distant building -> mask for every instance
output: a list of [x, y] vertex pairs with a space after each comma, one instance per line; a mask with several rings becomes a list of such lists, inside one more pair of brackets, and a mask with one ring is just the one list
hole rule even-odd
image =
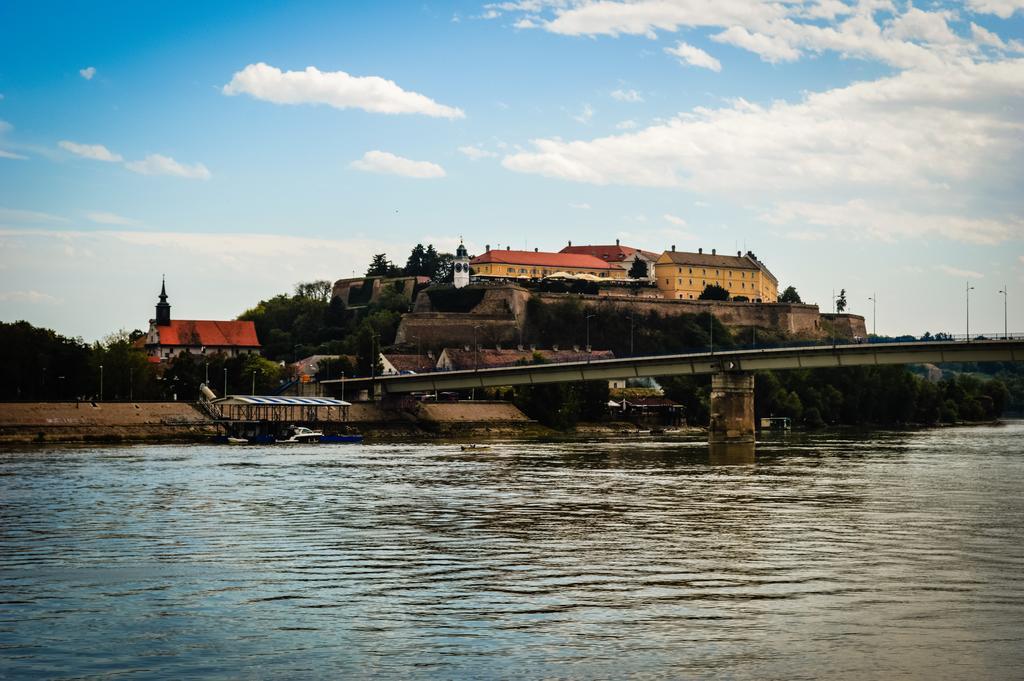
[[438, 357], [437, 370], [447, 371], [458, 370], [486, 369], [541, 363], [581, 362], [614, 359], [614, 353], [607, 350], [595, 350], [589, 353], [581, 350], [574, 350], [487, 349], [481, 348], [477, 350], [466, 348], [445, 348]]
[[415, 374], [432, 372], [436, 370], [436, 361], [432, 355], [389, 353], [380, 353], [380, 358], [383, 375]]
[[344, 366], [352, 367], [356, 366], [356, 357], [352, 355], [337, 355], [315, 354], [299, 360], [289, 365], [290, 373], [302, 382], [310, 382], [318, 377], [322, 380], [339, 378]]
[[670, 299], [698, 299], [707, 285], [718, 285], [727, 290], [731, 298], [742, 296], [754, 302], [776, 302], [778, 297], [778, 280], [749, 250], [745, 255], [739, 252], [735, 255], [720, 255], [713, 249], [709, 255], [699, 249], [697, 253], [676, 251], [674, 245], [670, 251], [665, 251], [659, 258], [655, 266], [655, 273], [658, 287], [664, 297]]
[[144, 347], [151, 362], [168, 361], [183, 353], [202, 355], [221, 353], [231, 357], [259, 352], [261, 346], [258, 340], [255, 326], [252, 321], [231, 320], [223, 321], [199, 320], [176, 320], [171, 318], [171, 306], [163, 283], [156, 308], [156, 317], [150, 321], [149, 329], [144, 342]]
[[584, 254], [593, 256], [605, 262], [619, 266], [628, 274], [636, 260], [642, 261], [646, 269], [645, 276], [649, 278], [654, 276], [654, 265], [660, 254], [639, 249], [621, 245], [617, 238], [614, 245], [583, 245], [573, 246], [571, 241], [559, 252], [564, 253]]
[[588, 254], [512, 250], [508, 248], [504, 250], [491, 250], [489, 244], [485, 253], [474, 258], [471, 262], [473, 274], [478, 277], [508, 279], [538, 279], [558, 274], [585, 275], [609, 279], [624, 279], [627, 272], [620, 267]]

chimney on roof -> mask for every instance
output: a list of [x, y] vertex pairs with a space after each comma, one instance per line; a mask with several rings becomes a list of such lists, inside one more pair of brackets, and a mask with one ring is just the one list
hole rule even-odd
[[741, 257], [741, 251], [737, 251], [737, 257]]
[[510, 247], [508, 244], [506, 247], [507, 252], [508, 251], [510, 251]]
[[572, 243], [570, 239], [568, 242], [568, 246], [571, 247], [572, 245]]
[[535, 246], [534, 252], [538, 252], [538, 248], [536, 247]]
[[671, 247], [671, 251], [674, 252], [676, 251], [676, 246], [673, 244]]
[[701, 254], [703, 253], [703, 250], [701, 246], [698, 250], [698, 253]]
[[620, 245], [620, 241], [617, 237], [615, 241], [616, 246], [618, 246]]
[[490, 244], [487, 244], [485, 248], [485, 250], [489, 252], [491, 249], [491, 248]]
[[716, 255], [716, 249], [713, 248], [712, 251], [712, 255]]

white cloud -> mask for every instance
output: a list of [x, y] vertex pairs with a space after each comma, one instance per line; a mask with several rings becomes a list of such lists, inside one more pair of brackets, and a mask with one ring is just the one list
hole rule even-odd
[[5, 225], [28, 225], [65, 223], [69, 220], [64, 217], [42, 212], [18, 209], [4, 208], [0, 207], [0, 224]]
[[576, 209], [587, 210], [591, 210], [591, 204], [583, 202], [585, 203], [569, 203], [569, 206]]
[[584, 104], [583, 108], [579, 114], [573, 116], [573, 119], [581, 123], [586, 124], [590, 122], [594, 115], [594, 111], [592, 107], [588, 104]]
[[94, 76], [96, 72], [95, 67], [91, 66], [78, 70], [81, 77], [87, 80], [91, 80]]
[[464, 118], [463, 110], [440, 104], [422, 94], [404, 90], [392, 81], [374, 76], [353, 76], [343, 71], [323, 72], [311, 66], [302, 71], [284, 71], [264, 63], [250, 64], [234, 74], [231, 81], [221, 89], [227, 95], [248, 94], [258, 99], [279, 104], [325, 104], [339, 109], [358, 108], [371, 112], [390, 114], [416, 114], [453, 119]]
[[784, 235], [787, 239], [799, 241], [817, 241], [826, 239], [827, 235], [821, 232], [809, 230], [805, 230], [803, 231], [792, 231], [788, 232]]
[[665, 48], [666, 53], [676, 56], [681, 63], [711, 70], [717, 72], [721, 72], [721, 65], [719, 61], [703, 50], [679, 40], [675, 47]]
[[138, 220], [119, 215], [111, 212], [99, 211], [94, 212], [90, 212], [86, 214], [87, 219], [95, 223], [100, 224], [118, 226], [136, 226], [142, 224]]
[[967, 279], [971, 278], [976, 279], [984, 278], [984, 274], [970, 270], [962, 269], [943, 264], [934, 266], [934, 269], [950, 276], [958, 278]]
[[994, 244], [1024, 234], [1024, 222], [1017, 220], [997, 220], [945, 214], [928, 214], [887, 207], [861, 200], [853, 200], [840, 204], [781, 202], [760, 218], [775, 225], [796, 223], [818, 227], [831, 227], [837, 230], [838, 236], [851, 239], [864, 238], [892, 241], [899, 238], [921, 238], [939, 236], [956, 241], [984, 244]]
[[374, 150], [366, 152], [362, 158], [350, 163], [350, 167], [362, 171], [386, 174], [391, 174], [420, 179], [428, 179], [445, 177], [446, 173], [441, 166], [431, 162], [423, 161], [417, 161], [401, 157], [388, 152]]
[[620, 130], [629, 130], [637, 128], [637, 123], [633, 120], [630, 119], [619, 122], [615, 127]]
[[15, 160], [24, 160], [29, 157], [12, 152], [0, 149], [0, 158], [3, 158]]
[[713, 40], [745, 49], [759, 55], [764, 60], [774, 63], [782, 61], [794, 61], [801, 56], [800, 51], [791, 45], [786, 39], [755, 32], [751, 32], [741, 26], [732, 26], [721, 33], [711, 36]]
[[1007, 19], [1019, 10], [1024, 10], [1024, 0], [967, 0], [967, 5], [970, 10], [978, 13], [993, 14], [1003, 19]]
[[49, 294], [33, 290], [26, 291], [0, 291], [0, 302], [21, 302], [35, 304], [58, 304], [63, 301]]
[[663, 219], [675, 225], [680, 226], [686, 226], [687, 224], [686, 220], [680, 217], [670, 214], [663, 214]]
[[[599, 185], [615, 184], [655, 187], [680, 187], [706, 194], [747, 192], [783, 202], [787, 194], [828, 193], [848, 199], [873, 193], [904, 198], [914, 195], [930, 214], [961, 214], [964, 203], [986, 200], [976, 194], [987, 179], [1024, 186], [1024, 123], [1016, 113], [1024, 104], [1024, 60], [1016, 59], [904, 72], [888, 77], [806, 95], [798, 102], [776, 101], [767, 107], [741, 100], [720, 108], [698, 108], [641, 130], [587, 140], [533, 139], [533, 149], [507, 155], [501, 163], [510, 170]], [[934, 229], [955, 238], [990, 243], [1021, 234], [1017, 220], [980, 220], [970, 225], [952, 217]], [[899, 225], [881, 224], [876, 229], [899, 233]]]
[[467, 145], [458, 147], [458, 151], [472, 160], [479, 160], [485, 158], [496, 157], [499, 155], [495, 152], [489, 151], [477, 146]]
[[644, 99], [638, 91], [631, 89], [626, 90], [618, 89], [611, 92], [611, 97], [619, 101], [633, 103], [639, 103], [644, 102]]
[[199, 179], [206, 180], [211, 177], [210, 171], [201, 163], [190, 165], [183, 164], [170, 157], [157, 154], [149, 154], [144, 160], [125, 163], [125, 167], [134, 172], [145, 175], [167, 175], [190, 179]]
[[113, 153], [103, 145], [95, 144], [81, 144], [65, 140], [58, 142], [58, 146], [78, 156], [88, 159], [109, 162], [119, 162], [124, 159], [120, 154]]

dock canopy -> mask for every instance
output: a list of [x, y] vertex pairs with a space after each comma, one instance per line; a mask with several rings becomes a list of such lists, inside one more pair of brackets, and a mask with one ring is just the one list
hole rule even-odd
[[329, 407], [345, 407], [352, 406], [349, 402], [333, 398], [319, 397], [264, 396], [244, 396], [232, 395], [214, 401], [214, 403], [223, 406], [237, 404], [241, 405], [284, 406]]

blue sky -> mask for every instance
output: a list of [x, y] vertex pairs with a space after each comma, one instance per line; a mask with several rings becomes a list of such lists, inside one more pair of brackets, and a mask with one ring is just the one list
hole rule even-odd
[[44, 3], [5, 4], [0, 16], [0, 320], [24, 319], [92, 340], [117, 329], [144, 327], [164, 273], [176, 316], [225, 319], [303, 279], [348, 277], [381, 250], [399, 262], [418, 241], [453, 249], [461, 234], [473, 253], [488, 244], [556, 250], [566, 243], [624, 243], [648, 249], [753, 249], [785, 285], [795, 284], [806, 299], [829, 309], [832, 289], [847, 288], [852, 311], [871, 315], [868, 297], [877, 292], [880, 332], [964, 331], [965, 286], [971, 281], [972, 330], [1002, 329], [1002, 285], [1010, 286], [1010, 326], [1024, 331], [1024, 153], [1024, 0], [969, 0], [965, 3], [698, 0], [618, 2], [527, 1], [501, 3]]

